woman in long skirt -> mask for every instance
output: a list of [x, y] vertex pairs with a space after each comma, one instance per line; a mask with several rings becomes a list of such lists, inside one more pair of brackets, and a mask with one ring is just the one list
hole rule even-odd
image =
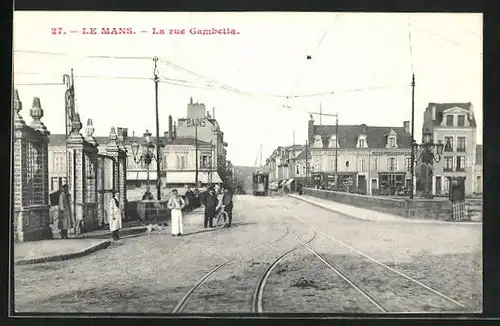
[[119, 240], [119, 231], [122, 227], [122, 216], [121, 211], [119, 205], [119, 198], [118, 193], [114, 192], [113, 193], [113, 197], [110, 201], [109, 204], [108, 215], [108, 219], [110, 230], [112, 233], [113, 240]]
[[172, 195], [168, 202], [168, 207], [171, 211], [171, 221], [172, 227], [171, 231], [173, 236], [179, 236], [183, 234], [183, 223], [182, 219], [183, 215], [182, 210], [185, 206], [185, 202], [181, 196], [179, 196], [177, 189], [172, 189]]

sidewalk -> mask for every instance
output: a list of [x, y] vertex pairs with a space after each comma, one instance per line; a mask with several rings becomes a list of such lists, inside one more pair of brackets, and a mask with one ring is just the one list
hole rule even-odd
[[[70, 259], [84, 256], [109, 247], [111, 243], [111, 233], [107, 226], [93, 231], [77, 235], [69, 234], [69, 239], [61, 241], [58, 229], [53, 229], [54, 240], [48, 240], [19, 243], [15, 243], [14, 248], [14, 264], [19, 265], [32, 264]], [[162, 224], [166, 222], [170, 225], [170, 221], [129, 221], [123, 223], [120, 233], [120, 238], [127, 238], [147, 231], [148, 225], [153, 224]], [[184, 214], [186, 217], [192, 215], [198, 215], [203, 212], [203, 208], [196, 208], [193, 212]]]
[[417, 219], [409, 219], [394, 215], [357, 207], [314, 197], [313, 196], [288, 194], [288, 196], [308, 203], [330, 211], [334, 212], [353, 218], [375, 222], [389, 222], [423, 224], [446, 224], [461, 225], [480, 224], [480, 222], [458, 222]]
[[111, 241], [107, 240], [73, 239], [66, 240], [47, 240], [19, 243], [15, 243], [13, 252], [15, 265], [21, 265], [41, 263], [53, 261], [65, 260], [84, 256], [99, 250], [107, 248], [111, 243]]

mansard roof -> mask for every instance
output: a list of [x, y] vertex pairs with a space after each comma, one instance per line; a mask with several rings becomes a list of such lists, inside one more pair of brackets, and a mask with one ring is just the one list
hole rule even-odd
[[[392, 129], [397, 135], [397, 142], [398, 148], [410, 148], [410, 133], [406, 131], [404, 127], [378, 126], [368, 126], [363, 124], [361, 125], [338, 125], [338, 138], [339, 148], [356, 148], [359, 135], [366, 135], [368, 148], [386, 148], [388, 136]], [[314, 135], [319, 135], [323, 137], [328, 137], [328, 139], [333, 135], [335, 135], [336, 129], [336, 125], [314, 125]]]
[[[430, 102], [424, 112], [424, 120], [422, 130], [423, 131], [426, 129], [433, 130], [433, 126], [438, 126], [442, 123], [443, 117], [443, 112], [449, 109], [457, 107], [469, 112], [470, 114], [470, 127], [477, 127], [476, 121], [473, 112], [473, 107], [471, 102], [461, 103], [440, 103]], [[432, 108], [435, 107], [435, 120], [432, 119]]]

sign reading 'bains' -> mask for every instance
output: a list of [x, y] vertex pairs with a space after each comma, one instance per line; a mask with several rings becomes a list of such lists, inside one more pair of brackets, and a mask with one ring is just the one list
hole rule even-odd
[[206, 119], [204, 118], [186, 118], [186, 126], [189, 127], [205, 127], [206, 125]]

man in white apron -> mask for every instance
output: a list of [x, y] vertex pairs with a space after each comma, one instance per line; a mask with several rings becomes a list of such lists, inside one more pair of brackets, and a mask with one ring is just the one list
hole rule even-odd
[[171, 231], [173, 236], [179, 236], [183, 234], [182, 210], [185, 206], [185, 202], [181, 196], [179, 196], [177, 189], [172, 189], [172, 195], [169, 200], [167, 206], [171, 211], [171, 222], [172, 226]]

